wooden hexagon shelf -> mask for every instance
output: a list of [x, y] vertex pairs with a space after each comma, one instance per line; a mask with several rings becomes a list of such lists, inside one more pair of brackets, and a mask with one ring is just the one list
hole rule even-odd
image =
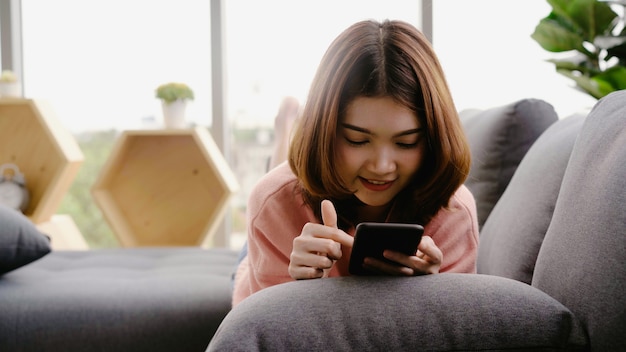
[[128, 247], [153, 246], [190, 246], [203, 245], [204, 241], [212, 236], [224, 214], [230, 198], [239, 188], [235, 177], [217, 146], [206, 128], [199, 127], [191, 129], [176, 129], [124, 131], [115, 144], [110, 156], [92, 190], [95, 201], [123, 246]]
[[84, 159], [82, 152], [71, 133], [63, 128], [48, 104], [40, 100], [13, 98], [0, 98], [0, 164], [12, 163], [18, 166], [26, 181], [26, 186], [30, 194], [30, 200], [28, 208], [23, 212], [36, 224], [48, 221], [55, 214], [63, 198], [74, 179]]

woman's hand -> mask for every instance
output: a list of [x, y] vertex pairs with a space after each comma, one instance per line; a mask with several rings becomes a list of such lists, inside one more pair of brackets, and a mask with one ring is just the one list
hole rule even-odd
[[387, 250], [383, 252], [384, 257], [402, 266], [396, 266], [370, 257], [364, 258], [364, 267], [375, 272], [388, 275], [409, 276], [427, 274], [434, 274], [439, 272], [443, 258], [442, 251], [436, 245], [430, 236], [423, 236], [417, 250], [416, 254], [411, 256], [398, 252]]
[[292, 252], [290, 258], [290, 262], [288, 270], [291, 277], [295, 279], [309, 279], [327, 277], [329, 272], [335, 261], [342, 257], [342, 245], [352, 247], [354, 238], [337, 227], [337, 217], [335, 209], [332, 203], [328, 199], [321, 202], [321, 212], [323, 224], [309, 223], [305, 224], [300, 235], [294, 239]]

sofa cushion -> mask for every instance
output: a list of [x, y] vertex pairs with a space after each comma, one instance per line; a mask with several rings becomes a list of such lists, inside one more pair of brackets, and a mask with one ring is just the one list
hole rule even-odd
[[35, 262], [0, 277], [0, 351], [152, 351], [204, 351], [218, 326], [231, 307], [231, 275], [237, 259], [236, 251], [221, 248], [207, 249], [196, 247], [164, 247], [166, 248], [107, 249], [80, 251], [55, 251]]
[[523, 99], [506, 105], [485, 110], [474, 109], [461, 111], [460, 116], [470, 147], [472, 158], [472, 163], [469, 176], [465, 183], [476, 199], [479, 228], [483, 226], [491, 211], [507, 186], [519, 163], [530, 147], [545, 129], [559, 119], [552, 105], [542, 100], [536, 99]]
[[479, 273], [503, 276], [530, 284], [538, 252], [550, 222], [564, 173], [575, 141], [586, 115], [581, 114], [564, 118], [549, 127], [537, 140], [525, 155], [506, 189], [490, 214], [481, 231], [477, 263], [477, 269]]
[[598, 102], [586, 119], [574, 146], [563, 180], [551, 222], [538, 255], [532, 284], [566, 305], [584, 324], [590, 337], [592, 351], [610, 351], [623, 350], [626, 345], [626, 335], [623, 330], [626, 325], [626, 111], [626, 89], [610, 94]]
[[234, 307], [224, 320], [210, 344], [208, 351], [419, 351], [574, 350], [581, 349], [586, 342], [582, 329], [570, 311], [551, 297], [528, 285], [501, 277], [474, 274], [450, 274], [402, 278], [386, 277], [342, 277], [291, 282], [270, 287], [253, 294]]
[[4, 205], [0, 205], [0, 275], [4, 274], [15, 269], [30, 263], [42, 257], [51, 251], [50, 240], [35, 227], [28, 218], [21, 213]]

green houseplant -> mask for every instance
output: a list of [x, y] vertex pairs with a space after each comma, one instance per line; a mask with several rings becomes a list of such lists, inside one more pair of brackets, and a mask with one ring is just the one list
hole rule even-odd
[[169, 104], [173, 103], [177, 100], [194, 100], [194, 95], [193, 91], [187, 84], [175, 82], [171, 82], [158, 86], [155, 92], [156, 98], [161, 99], [164, 103]]
[[547, 60], [554, 63], [557, 72], [573, 80], [577, 88], [598, 99], [614, 91], [626, 89], [626, 32], [624, 17], [620, 17], [610, 6], [619, 6], [626, 7], [626, 0], [605, 1], [593, 0], [546, 0], [552, 7], [551, 13], [540, 21], [531, 36], [543, 49], [554, 53], [573, 52], [573, 56]]
[[191, 88], [183, 83], [171, 82], [158, 86], [155, 92], [156, 97], [161, 100], [163, 113], [164, 124], [166, 128], [186, 128], [187, 124], [185, 114], [187, 102], [194, 99], [194, 94]]

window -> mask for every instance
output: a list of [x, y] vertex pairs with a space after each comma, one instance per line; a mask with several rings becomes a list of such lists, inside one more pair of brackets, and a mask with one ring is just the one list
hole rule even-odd
[[[211, 80], [210, 1], [184, 0], [93, 0], [88, 2], [77, 0], [21, 0], [22, 16], [24, 89], [26, 96], [48, 99], [64, 126], [81, 137], [95, 131], [135, 128], [157, 128], [161, 117], [159, 101], [153, 97], [156, 86], [169, 81], [182, 81], [193, 87], [196, 98], [187, 111], [192, 122], [207, 127], [212, 125]], [[228, 158], [242, 188], [233, 202], [232, 229], [239, 239], [245, 232], [244, 214], [248, 191], [265, 172], [272, 146], [273, 120], [283, 96], [293, 96], [304, 102], [308, 87], [321, 57], [332, 39], [349, 25], [360, 19], [403, 19], [420, 27], [422, 1], [394, 0], [387, 1], [367, 0], [269, 0], [222, 0], [224, 10], [226, 123], [232, 133], [232, 155]], [[551, 56], [529, 37], [537, 22], [549, 13], [549, 5], [543, 0], [512, 2], [493, 0], [438, 0], [422, 2], [432, 8], [433, 42], [444, 69], [458, 109], [490, 107], [529, 97], [541, 98], [553, 104], [561, 118], [594, 105], [594, 100], [572, 88], [569, 81], [555, 72], [552, 64], [544, 61]], [[99, 156], [89, 155], [81, 169], [98, 168], [89, 161]], [[95, 231], [86, 224], [79, 224], [84, 235], [88, 236]], [[0, 20], [6, 22], [8, 15], [3, 13]], [[60, 211], [74, 211], [68, 205]]]
[[155, 96], [155, 88], [162, 83], [177, 81], [187, 83], [194, 91], [196, 99], [187, 106], [187, 116], [193, 123], [203, 126], [211, 126], [211, 60], [210, 37], [210, 2], [191, 0], [164, 1], [140, 0], [95, 0], [91, 1], [69, 0], [48, 1], [42, 0], [22, 1], [24, 96], [48, 101], [61, 123], [75, 135], [85, 155], [85, 160], [68, 194], [63, 200], [59, 213], [70, 215], [91, 247], [115, 247], [118, 242], [91, 197], [90, 190], [109, 154], [110, 147], [120, 131], [127, 129], [160, 128], [162, 116], [160, 102]]
[[265, 172], [272, 149], [274, 119], [282, 99], [287, 96], [292, 96], [304, 103], [312, 79], [325, 50], [339, 33], [355, 22], [365, 19], [401, 19], [420, 27], [421, 11], [421, 2], [401, 0], [386, 1], [358, 0], [309, 0], [303, 1], [281, 0], [260, 1], [252, 0], [227, 0], [225, 4], [226, 59], [227, 81], [227, 109], [234, 136], [232, 161], [240, 182], [241, 190], [234, 201], [233, 246], [238, 248], [245, 237], [245, 208], [248, 194], [254, 185]]
[[210, 3], [206, 1], [185, 0], [167, 1], [133, 0], [95, 0], [86, 2], [78, 0], [60, 0], [52, 2], [43, 0], [22, 1], [24, 84], [26, 97], [43, 98], [51, 102], [60, 119], [68, 129], [76, 133], [93, 130], [153, 127], [161, 119], [160, 103], [154, 96], [154, 90], [159, 84], [171, 81], [183, 81], [193, 88], [196, 98], [188, 108], [188, 118], [201, 125], [211, 125], [210, 86]]
[[491, 0], [433, 0], [433, 44], [442, 64], [458, 109], [475, 108], [486, 108], [506, 104], [522, 98], [540, 98], [552, 104], [561, 118], [593, 106], [596, 100], [572, 88], [572, 82], [555, 72], [554, 65], [545, 61], [553, 56], [542, 48], [530, 37], [539, 21], [550, 13], [551, 8], [545, 0], [533, 0], [520, 2]]
[[[188, 107], [187, 114], [192, 123], [208, 127], [212, 126], [211, 81], [211, 2], [192, 0], [95, 0], [87, 2], [76, 0], [30, 0], [22, 2], [24, 90], [26, 97], [44, 99], [50, 102], [60, 121], [83, 143], [102, 144], [124, 129], [157, 128], [161, 125], [160, 102], [153, 96], [157, 85], [171, 81], [185, 82], [194, 89], [195, 99]], [[318, 63], [331, 40], [352, 23], [362, 19], [403, 19], [420, 27], [421, 1], [392, 0], [383, 2], [374, 0], [314, 1], [270, 0], [223, 0], [224, 25], [226, 106], [227, 124], [232, 134], [232, 155], [227, 156], [242, 188], [233, 201], [229, 228], [237, 235], [232, 247], [238, 247], [245, 234], [244, 218], [247, 196], [251, 188], [266, 171], [268, 159], [272, 149], [273, 121], [282, 97], [291, 95], [303, 102]], [[116, 240], [104, 240], [100, 227], [107, 227], [101, 217], [83, 221], [85, 209], [100, 216], [94, 204], [79, 204], [90, 200], [89, 188], [107, 154], [106, 150], [88, 151], [80, 173], [91, 173], [88, 178], [75, 181], [72, 187], [81, 187], [76, 193], [83, 198], [65, 202], [59, 211], [71, 214], [83, 234], [94, 247], [116, 246]]]

